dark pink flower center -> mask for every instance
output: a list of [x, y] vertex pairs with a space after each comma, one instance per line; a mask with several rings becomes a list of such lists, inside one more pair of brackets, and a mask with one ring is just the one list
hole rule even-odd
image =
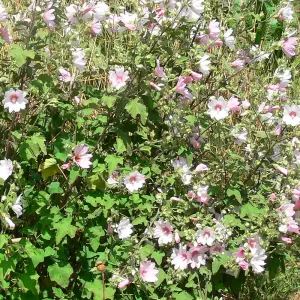
[[206, 232], [208, 231], [204, 232], [204, 237], [210, 237], [210, 232]]
[[133, 176], [130, 176], [129, 180], [132, 184], [133, 183], [137, 181], [137, 176], [136, 175], [131, 175]]
[[289, 115], [293, 118], [297, 116], [297, 113], [294, 111], [290, 112]]
[[18, 95], [16, 94], [12, 94], [10, 97], [11, 102], [13, 103], [17, 102], [18, 98]]
[[222, 110], [222, 105], [218, 104], [216, 105], [215, 106], [215, 110], [220, 111]]
[[169, 235], [171, 232], [170, 228], [166, 227], [163, 227], [162, 230], [164, 234]]
[[188, 258], [188, 257], [187, 253], [182, 253], [181, 256], [183, 260], [187, 260]]
[[76, 154], [75, 157], [74, 157], [76, 162], [80, 161], [81, 158], [79, 154]]
[[192, 250], [191, 256], [193, 257], [198, 255], [199, 253], [199, 251], [198, 250], [194, 250], [193, 252]]

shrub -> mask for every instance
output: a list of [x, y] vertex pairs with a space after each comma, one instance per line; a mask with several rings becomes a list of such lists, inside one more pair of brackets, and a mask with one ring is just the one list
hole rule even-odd
[[300, 146], [299, 61], [297, 57], [297, 22], [292, 3], [275, 0], [242, 1], [214, 0], [172, 1], [137, 0], [119, 1], [18, 1], [3, 1], [0, 8], [1, 38], [1, 130], [0, 185], [1, 195], [0, 288], [3, 299], [212, 299], [227, 295], [237, 298], [245, 283], [263, 279], [266, 272], [271, 280], [283, 268], [288, 258], [294, 261], [299, 250], [300, 188], [299, 182]]

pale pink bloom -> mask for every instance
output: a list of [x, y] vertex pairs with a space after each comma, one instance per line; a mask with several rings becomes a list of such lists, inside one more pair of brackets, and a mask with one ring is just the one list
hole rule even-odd
[[25, 97], [26, 94], [22, 91], [18, 89], [17, 90], [11, 89], [5, 93], [3, 102], [4, 106], [4, 108], [8, 108], [9, 112], [18, 112], [21, 110], [26, 108], [26, 104], [28, 103], [27, 99]]
[[246, 261], [242, 261], [238, 263], [240, 267], [244, 270], [247, 270], [249, 266], [249, 265]]
[[4, 219], [7, 223], [10, 228], [10, 229], [14, 229], [15, 228], [15, 224], [13, 222], [9, 217], [5, 216], [4, 215]]
[[76, 146], [74, 154], [73, 161], [75, 164], [83, 169], [85, 169], [89, 168], [92, 164], [93, 163], [89, 160], [92, 158], [92, 154], [87, 154], [89, 147], [84, 145], [80, 145]]
[[197, 189], [196, 198], [195, 196], [194, 201], [205, 204], [207, 205], [210, 198], [207, 192], [208, 190], [208, 186], [198, 186]]
[[287, 237], [282, 236], [281, 239], [282, 241], [288, 244], [292, 244], [292, 239]]
[[284, 214], [287, 217], [292, 217], [295, 213], [294, 206], [296, 206], [292, 203], [284, 203], [286, 204], [282, 204], [278, 209], [278, 211], [280, 215]]
[[206, 227], [202, 229], [197, 230], [196, 236], [197, 242], [203, 245], [205, 245], [212, 246], [214, 241], [215, 241], [215, 233], [211, 227]]
[[269, 197], [270, 202], [271, 201], [275, 201], [277, 198], [276, 194], [274, 193], [272, 193]]
[[214, 44], [214, 45], [218, 47], [222, 47], [223, 45], [223, 41], [219, 39], [217, 39]]
[[73, 99], [73, 101], [74, 101], [78, 104], [80, 104], [81, 101], [79, 97], [77, 96], [76, 95]]
[[0, 30], [1, 35], [3, 39], [4, 40], [8, 43], [10, 44], [13, 40], [11, 35], [10, 35], [8, 31], [8, 27], [6, 25], [5, 27], [1, 27]]
[[[298, 200], [295, 204], [294, 211], [295, 209], [295, 211], [300, 209], [300, 200]], [[296, 215], [295, 218], [297, 219]]]
[[92, 17], [94, 13], [95, 3], [91, 2], [87, 2], [89, 3], [84, 3], [81, 8], [80, 10], [81, 12], [81, 16], [84, 21], [87, 21], [92, 18]]
[[209, 249], [209, 253], [212, 255], [219, 254], [219, 253], [223, 253], [225, 251], [225, 247], [222, 244], [218, 243], [214, 243]]
[[183, 270], [187, 268], [190, 261], [190, 255], [186, 249], [186, 246], [182, 246], [180, 243], [179, 248], [180, 249], [173, 248], [171, 256], [171, 262], [176, 270], [178, 269]]
[[132, 282], [130, 280], [126, 278], [127, 279], [122, 280], [118, 285], [118, 288], [122, 289], [123, 288], [124, 288]]
[[78, 22], [78, 18], [77, 16], [80, 9], [78, 6], [79, 5], [72, 4], [66, 7], [66, 15], [68, 19], [69, 23], [74, 24], [76, 24]]
[[184, 79], [184, 83], [188, 84], [192, 82], [193, 81], [193, 77], [191, 76], [186, 76]]
[[245, 60], [243, 59], [237, 59], [231, 63], [231, 67], [235, 68], [237, 71], [242, 70], [240, 69], [244, 68], [245, 64]]
[[160, 62], [157, 58], [156, 62], [157, 66], [156, 64], [155, 72], [156, 76], [162, 78], [166, 76], [165, 71], [164, 73], [164, 68], [160, 66]]
[[150, 86], [157, 90], [157, 91], [161, 91], [163, 89], [160, 87], [164, 85], [162, 84], [156, 84], [153, 82], [149, 82]]
[[69, 162], [64, 164], [60, 167], [63, 169], [70, 169], [71, 165], [72, 166], [71, 162]]
[[190, 190], [190, 192], [189, 190], [187, 196], [192, 199], [195, 197], [196, 197], [196, 193], [194, 191]]
[[292, 106], [286, 105], [284, 107], [283, 118], [283, 122], [287, 124], [288, 125], [295, 126], [300, 125], [300, 105], [293, 105], [295, 104], [291, 105]]
[[239, 262], [244, 260], [245, 258], [245, 249], [243, 247], [239, 247], [237, 252], [235, 254], [236, 258], [237, 257], [236, 261]]
[[109, 78], [112, 88], [114, 88], [118, 90], [125, 86], [126, 86], [126, 82], [129, 78], [128, 74], [130, 73], [127, 71], [125, 71], [124, 67], [115, 67], [115, 70], [113, 71], [109, 71]]
[[192, 71], [190, 73], [194, 81], [196, 82], [201, 80], [203, 76], [202, 74]]
[[279, 124], [275, 126], [277, 127], [274, 128], [274, 134], [275, 136], [279, 136], [281, 134], [282, 130], [282, 126], [283, 125]]
[[250, 261], [250, 264], [252, 268], [254, 273], [262, 273], [264, 270], [265, 260], [267, 257], [266, 253], [265, 255], [265, 250], [261, 248], [258, 248], [256, 252], [254, 254]]
[[182, 95], [186, 98], [190, 99], [192, 98], [192, 94], [190, 93], [186, 87], [186, 83], [184, 82], [184, 78], [183, 76], [179, 76], [178, 81], [176, 85], [176, 89], [175, 87], [176, 92]]
[[282, 41], [282, 50], [284, 54], [290, 58], [290, 57], [295, 56], [295, 50], [297, 45], [298, 39], [299, 38], [294, 37], [290, 37], [288, 40]]
[[205, 265], [207, 256], [205, 253], [207, 250], [207, 248], [206, 247], [194, 246], [189, 249], [189, 251], [190, 261], [189, 261], [191, 268], [197, 268], [199, 269], [201, 265]]
[[276, 169], [281, 173], [286, 176], [288, 175], [288, 170], [285, 168], [280, 166], [276, 166]]
[[119, 224], [112, 226], [116, 229], [113, 230], [118, 233], [118, 235], [119, 239], [123, 240], [129, 238], [133, 232], [132, 228], [133, 226], [128, 218], [124, 219], [122, 219], [119, 223]]
[[158, 17], [160, 17], [164, 16], [164, 15], [166, 11], [165, 9], [161, 8], [157, 8], [155, 11]]
[[172, 242], [173, 240], [173, 226], [168, 222], [161, 219], [159, 221], [155, 222], [154, 234], [153, 235], [154, 238], [158, 238], [158, 244], [160, 245], [164, 245]]
[[60, 68], [59, 70], [60, 74], [59, 79], [64, 82], [70, 82], [74, 79], [73, 78], [70, 72], [63, 68]]
[[55, 21], [54, 9], [49, 9], [49, 7], [43, 15], [43, 19], [46, 24], [47, 24], [50, 29], [51, 29], [55, 28], [55, 24], [54, 19]]
[[266, 104], [267, 103], [263, 102], [259, 105], [258, 110], [258, 112], [261, 113], [264, 109], [266, 105]]
[[5, 181], [12, 175], [13, 169], [13, 164], [11, 160], [5, 158], [4, 160], [0, 160], [0, 178]]
[[134, 172], [129, 173], [129, 175], [123, 179], [125, 180], [123, 181], [127, 189], [131, 192], [137, 191], [138, 190], [144, 186], [146, 179], [145, 175], [144, 175], [137, 171], [132, 171]]
[[197, 167], [195, 169], [196, 173], [199, 173], [204, 171], [208, 171], [209, 169], [207, 166], [207, 165], [200, 163], [202, 164], [197, 165]]
[[210, 65], [211, 63], [209, 55], [206, 54], [204, 55], [200, 58], [199, 65], [199, 70], [203, 75], [204, 76], [208, 76], [210, 72]]
[[240, 132], [235, 126], [232, 131], [232, 134], [234, 137], [235, 142], [240, 146], [247, 141], [247, 137], [248, 133], [246, 129], [247, 128], [242, 128], [242, 129]]
[[276, 106], [268, 107], [270, 106], [266, 107], [266, 109], [269, 113], [270, 112], [276, 111], [281, 109], [282, 108], [278, 105], [274, 105]]
[[280, 13], [279, 19], [282, 20], [287, 21], [289, 22], [293, 20], [293, 16], [294, 12], [292, 6], [291, 8], [290, 2], [287, 6], [281, 9], [280, 8], [279, 15]]
[[138, 15], [130, 13], [126, 11], [125, 12], [120, 14], [120, 19], [123, 24], [124, 22], [124, 27], [125, 27], [129, 30], [133, 31], [136, 30], [137, 16]]
[[227, 117], [229, 114], [230, 108], [229, 110], [228, 104], [222, 96], [217, 99], [215, 97], [211, 97], [210, 100], [210, 102], [208, 104], [209, 109], [207, 113], [209, 114], [211, 118], [213, 118], [217, 120], [221, 120]]
[[203, 34], [199, 36], [199, 40], [200, 44], [205, 45], [207, 46], [209, 42], [209, 36], [207, 34]]
[[140, 263], [140, 275], [143, 280], [143, 281], [150, 282], [155, 282], [159, 279], [158, 278], [157, 276], [159, 271], [155, 268], [155, 263], [150, 261], [145, 261]]
[[97, 2], [93, 9], [94, 17], [96, 20], [101, 21], [105, 20], [109, 15], [110, 9], [108, 5], [105, 2], [101, 1], [99, 2]]
[[6, 22], [8, 18], [8, 15], [5, 8], [1, 2], [0, 3], [0, 22]]
[[209, 36], [211, 40], [217, 40], [221, 31], [219, 25], [220, 23], [215, 20], [212, 20], [210, 23], [208, 29], [209, 27]]
[[175, 241], [176, 243], [180, 243], [181, 239], [178, 231], [176, 229], [174, 236]]
[[240, 111], [241, 109], [239, 99], [233, 96], [228, 100], [228, 108], [232, 111]]
[[260, 248], [261, 238], [258, 236], [253, 237], [255, 238], [249, 238], [247, 242], [248, 242], [248, 245], [250, 248], [251, 253], [253, 254]]
[[74, 64], [79, 71], [82, 72], [84, 71], [86, 67], [86, 63], [85, 54], [82, 48], [77, 48], [72, 51], [73, 61]]
[[96, 36], [101, 34], [102, 32], [102, 26], [100, 22], [99, 21], [94, 19], [91, 26], [90, 33], [92, 36]]

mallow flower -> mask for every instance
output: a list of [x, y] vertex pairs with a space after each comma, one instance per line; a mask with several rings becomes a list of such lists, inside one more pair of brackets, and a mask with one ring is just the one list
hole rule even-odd
[[80, 145], [76, 146], [73, 158], [73, 162], [78, 166], [83, 169], [85, 169], [89, 168], [92, 164], [93, 163], [89, 160], [92, 158], [92, 154], [88, 154], [89, 147], [84, 145]]
[[214, 97], [210, 97], [210, 103], [209, 101], [208, 106], [209, 110], [207, 112], [210, 116], [212, 118], [217, 120], [221, 120], [225, 118], [229, 115], [230, 107], [229, 109], [228, 104], [222, 96], [221, 96], [217, 99]]
[[117, 90], [121, 89], [122, 87], [126, 86], [126, 82], [129, 78], [128, 74], [130, 73], [127, 71], [125, 71], [124, 67], [116, 67], [114, 71], [109, 71], [109, 80], [111, 84], [112, 88], [114, 88]]
[[25, 97], [26, 95], [26, 93], [18, 89], [17, 90], [11, 89], [5, 93], [3, 103], [4, 104], [4, 108], [8, 108], [9, 112], [18, 112], [21, 110], [26, 108], [26, 103], [27, 105], [28, 101]]
[[4, 180], [5, 181], [10, 177], [13, 171], [13, 165], [11, 160], [9, 159], [3, 159], [5, 160], [0, 160], [0, 178]]

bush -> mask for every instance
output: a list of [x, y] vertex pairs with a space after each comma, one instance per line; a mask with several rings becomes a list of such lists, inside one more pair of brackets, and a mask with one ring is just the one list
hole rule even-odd
[[[173, 1], [136, 0], [118, 1], [32, 1], [3, 1], [0, 8], [1, 36], [1, 120], [0, 189], [1, 193], [0, 278], [1, 299], [197, 299], [242, 298], [247, 288], [275, 278], [277, 273], [283, 271], [287, 262], [297, 263], [299, 252], [300, 186], [299, 181], [300, 148], [299, 58], [297, 54], [297, 22], [293, 3], [274, 0], [243, 1], [213, 0]], [[295, 292], [294, 282], [289, 292]]]

